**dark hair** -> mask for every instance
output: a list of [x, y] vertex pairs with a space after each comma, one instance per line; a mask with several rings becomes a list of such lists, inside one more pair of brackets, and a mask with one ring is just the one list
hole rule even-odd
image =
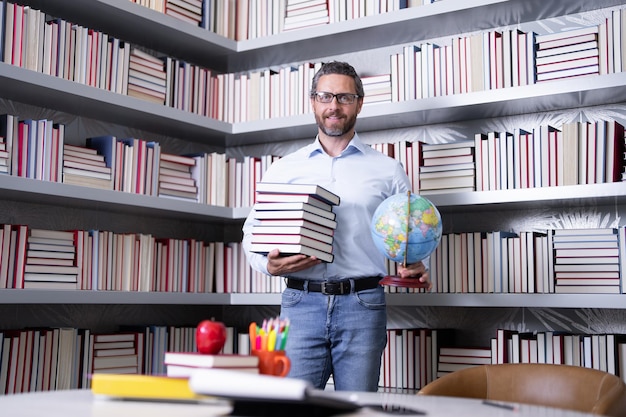
[[353, 78], [356, 90], [356, 94], [360, 97], [364, 97], [364, 88], [361, 80], [355, 69], [349, 64], [345, 62], [333, 61], [332, 62], [324, 63], [318, 72], [313, 76], [310, 94], [312, 98], [317, 90], [317, 85], [320, 77], [325, 75], [334, 74], [345, 75]]

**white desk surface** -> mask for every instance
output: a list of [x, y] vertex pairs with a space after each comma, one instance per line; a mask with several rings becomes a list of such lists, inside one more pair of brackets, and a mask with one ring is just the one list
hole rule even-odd
[[[205, 404], [197, 404], [161, 402], [125, 401], [95, 397], [90, 390], [68, 390], [7, 395], [0, 397], [0, 412], [2, 416], [21, 417], [146, 417], [209, 417], [227, 415], [231, 409], [228, 404], [220, 402]], [[517, 406], [515, 410], [506, 409], [483, 404], [480, 400], [445, 397], [393, 394], [384, 393], [352, 393], [360, 404], [375, 403], [409, 407], [423, 411], [426, 416], [449, 417], [471, 416], [490, 417], [588, 417], [593, 415], [558, 409], [523, 405]], [[363, 416], [391, 416], [392, 414], [365, 408], [349, 415], [354, 417]]]

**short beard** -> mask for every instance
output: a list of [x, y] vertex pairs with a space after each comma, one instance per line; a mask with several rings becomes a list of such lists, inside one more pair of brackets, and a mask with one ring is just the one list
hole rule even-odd
[[353, 129], [356, 123], [356, 117], [351, 117], [347, 119], [343, 128], [344, 129], [338, 128], [330, 129], [325, 126], [321, 117], [316, 114], [315, 116], [316, 122], [319, 128], [326, 136], [333, 137], [339, 137], [343, 136], [347, 133]]

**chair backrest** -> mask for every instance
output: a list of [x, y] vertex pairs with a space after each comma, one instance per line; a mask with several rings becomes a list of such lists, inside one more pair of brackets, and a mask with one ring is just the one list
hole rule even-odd
[[598, 370], [576, 366], [549, 364], [496, 364], [473, 367], [461, 370], [445, 375], [423, 387], [417, 394], [478, 398], [554, 407], [608, 416], [626, 416], [626, 386], [620, 378], [612, 374]]

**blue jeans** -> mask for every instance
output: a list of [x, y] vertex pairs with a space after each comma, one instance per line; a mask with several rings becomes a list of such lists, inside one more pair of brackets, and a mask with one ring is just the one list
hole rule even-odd
[[336, 390], [351, 391], [377, 391], [378, 387], [382, 353], [386, 344], [386, 312], [384, 288], [380, 287], [344, 295], [327, 295], [317, 292], [287, 288], [282, 295], [281, 318], [289, 318], [291, 324], [287, 339], [286, 352], [291, 361], [291, 369], [288, 377], [298, 378], [311, 382], [317, 389], [323, 389], [332, 373]]

